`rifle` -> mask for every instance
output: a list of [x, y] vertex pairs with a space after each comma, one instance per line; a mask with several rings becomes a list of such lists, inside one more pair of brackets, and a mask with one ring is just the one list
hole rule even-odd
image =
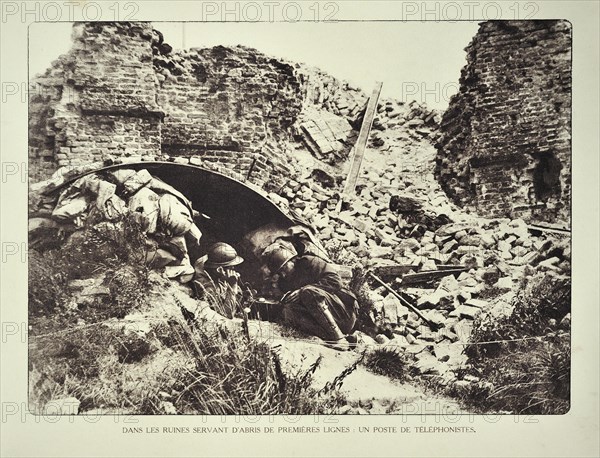
[[439, 325], [431, 321], [424, 316], [418, 309], [405, 299], [401, 296], [390, 286], [378, 277], [370, 270], [368, 273], [369, 276], [381, 285], [397, 298], [398, 298], [401, 303], [410, 309], [418, 315], [429, 327], [433, 331], [438, 331], [444, 325]]

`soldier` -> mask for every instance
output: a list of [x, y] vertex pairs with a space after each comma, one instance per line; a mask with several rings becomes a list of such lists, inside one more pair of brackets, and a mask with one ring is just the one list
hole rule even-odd
[[244, 261], [232, 246], [223, 242], [218, 242], [210, 247], [204, 262], [197, 262], [195, 266], [196, 271], [193, 282], [193, 286], [197, 296], [201, 299], [206, 300], [214, 310], [229, 318], [233, 318], [242, 296], [239, 273], [233, 268]]
[[355, 339], [349, 335], [354, 329], [358, 311], [358, 306], [355, 295], [343, 286], [341, 278], [333, 265], [316, 256], [310, 255], [299, 256], [282, 246], [268, 254], [267, 265], [272, 274], [278, 277], [278, 285], [281, 291], [286, 293], [282, 298], [284, 322], [323, 339], [328, 346], [340, 350], [350, 349], [351, 343], [355, 343]]

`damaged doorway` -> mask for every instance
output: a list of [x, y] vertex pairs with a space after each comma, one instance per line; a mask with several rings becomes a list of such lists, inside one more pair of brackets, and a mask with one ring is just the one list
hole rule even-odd
[[560, 176], [562, 165], [553, 153], [546, 153], [536, 156], [537, 163], [533, 171], [533, 183], [536, 200], [546, 202], [553, 198], [558, 198], [561, 193], [561, 187]]
[[192, 263], [207, 252], [208, 248], [216, 242], [225, 242], [233, 246], [246, 261], [238, 268], [244, 279], [254, 286], [260, 288], [262, 280], [260, 254], [263, 248], [277, 238], [286, 234], [289, 228], [301, 222], [282, 211], [261, 192], [223, 174], [197, 166], [167, 162], [143, 162], [113, 165], [89, 171], [71, 178], [48, 193], [56, 197], [79, 179], [90, 174], [104, 174], [108, 172], [120, 170], [146, 171], [183, 194], [203, 217], [196, 220], [202, 235], [198, 245], [190, 245], [188, 249]]

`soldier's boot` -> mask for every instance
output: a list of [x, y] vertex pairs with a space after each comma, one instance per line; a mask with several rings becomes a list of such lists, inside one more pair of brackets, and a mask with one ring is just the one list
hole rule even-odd
[[321, 300], [315, 304], [313, 315], [315, 319], [323, 331], [323, 335], [318, 336], [324, 339], [327, 346], [337, 350], [349, 350], [351, 347], [344, 334], [340, 329], [325, 301]]

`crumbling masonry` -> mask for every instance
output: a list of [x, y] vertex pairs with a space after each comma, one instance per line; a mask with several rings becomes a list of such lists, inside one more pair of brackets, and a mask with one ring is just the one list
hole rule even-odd
[[446, 193], [459, 205], [483, 215], [521, 217], [527, 220], [569, 222], [571, 182], [571, 24], [563, 20], [547, 21], [493, 21], [482, 23], [478, 32], [467, 49], [467, 64], [462, 70], [459, 93], [453, 97], [441, 123], [441, 137], [437, 145], [436, 175]]
[[[294, 172], [290, 168], [292, 141], [302, 139], [315, 156], [332, 164], [345, 159], [356, 138], [367, 94], [317, 70], [278, 60], [246, 47], [172, 50], [150, 23], [78, 23], [73, 28], [73, 47], [31, 84], [29, 107], [30, 180], [35, 182], [49, 177], [57, 168], [126, 157], [132, 160], [166, 160], [199, 165], [277, 191]], [[567, 21], [492, 21], [483, 23], [467, 50], [467, 63], [462, 72], [460, 88], [443, 117], [437, 141], [436, 176], [445, 192], [459, 205], [483, 216], [506, 216], [536, 221], [569, 221], [571, 186], [570, 112], [571, 108], [571, 27]], [[373, 146], [380, 146], [379, 131], [386, 129], [416, 129], [413, 134], [427, 136], [420, 123], [438, 129], [438, 120], [430, 111], [412, 120], [414, 107], [398, 101], [381, 102], [371, 138]]]
[[30, 178], [34, 181], [46, 178], [60, 166], [73, 166], [122, 157], [147, 160], [172, 160], [220, 167], [230, 175], [252, 173], [253, 182], [262, 186], [285, 169], [285, 143], [289, 136], [289, 131], [302, 107], [300, 86], [291, 66], [244, 47], [228, 48], [193, 49], [175, 53], [162, 40], [162, 35], [146, 23], [80, 23], [73, 27], [74, 44], [70, 51], [53, 64], [44, 75], [35, 80], [30, 99]]

